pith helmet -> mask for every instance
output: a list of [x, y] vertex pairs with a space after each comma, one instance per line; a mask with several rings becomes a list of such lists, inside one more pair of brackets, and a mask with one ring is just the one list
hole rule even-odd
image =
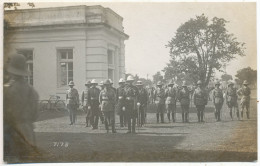
[[220, 82], [219, 81], [215, 83], [215, 87], [217, 85], [220, 85]]
[[119, 83], [125, 83], [125, 80], [122, 78], [120, 78]]
[[197, 85], [201, 85], [202, 83], [202, 81], [200, 79], [197, 83]]
[[108, 78], [106, 81], [105, 79], [104, 85], [108, 85], [112, 83], [110, 81]]
[[249, 84], [247, 80], [244, 80], [243, 85], [248, 85]]
[[92, 83], [90, 81], [86, 81], [85, 85], [90, 85]]
[[136, 85], [143, 85], [142, 81], [139, 80], [139, 82], [138, 80]]
[[91, 84], [97, 84], [96, 80], [94, 78], [91, 82]]
[[105, 85], [104, 84], [104, 81], [102, 81], [98, 84], [101, 86]]
[[75, 85], [73, 81], [70, 81], [68, 85], [70, 86], [74, 86]]
[[134, 81], [134, 80], [133, 76], [129, 75], [127, 78], [127, 81]]
[[187, 85], [186, 81], [183, 81], [182, 87], [187, 87]]
[[162, 82], [160, 80], [157, 84], [157, 86], [162, 86]]
[[228, 86], [233, 85], [235, 84], [231, 81], [228, 83]]
[[8, 66], [7, 71], [12, 74], [23, 76], [27, 76], [31, 74], [30, 73], [26, 68], [26, 58], [21, 54], [14, 54], [10, 56], [10, 62]]
[[113, 81], [110, 79], [108, 79], [111, 85], [112, 83], [113, 85]]

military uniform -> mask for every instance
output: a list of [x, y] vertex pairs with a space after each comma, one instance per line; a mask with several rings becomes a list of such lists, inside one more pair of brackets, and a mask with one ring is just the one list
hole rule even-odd
[[139, 93], [138, 97], [137, 102], [141, 104], [137, 106], [140, 108], [138, 108], [139, 110], [139, 115], [138, 115], [140, 126], [143, 126], [145, 123], [145, 110], [147, 106], [148, 100], [148, 93], [145, 88], [141, 87], [142, 88], [138, 88], [138, 93]]
[[157, 119], [157, 123], [159, 123], [159, 114], [161, 117], [161, 123], [164, 123], [164, 119], [165, 105], [165, 90], [162, 88], [157, 88], [155, 92], [155, 100], [157, 112], [156, 115]]
[[[251, 91], [249, 87], [248, 86], [244, 86], [238, 90], [237, 93], [238, 95], [242, 96], [241, 99], [240, 104], [242, 109], [241, 113], [242, 119], [243, 117], [243, 112], [246, 107], [246, 109], [247, 118], [249, 119], [249, 115], [250, 115], [249, 111], [250, 105], [250, 97]], [[244, 83], [247, 83], [247, 81], [244, 81]], [[246, 85], [248, 84], [243, 84]]]
[[91, 122], [93, 129], [97, 129], [98, 127], [98, 123], [100, 114], [99, 105], [100, 104], [99, 101], [100, 90], [95, 86], [93, 86], [89, 89], [88, 96], [88, 102], [90, 106], [91, 114], [92, 115], [91, 118]]
[[105, 120], [105, 127], [108, 133], [109, 129], [108, 123], [110, 119], [112, 127], [112, 132], [115, 133], [115, 111], [114, 107], [116, 100], [116, 95], [113, 89], [109, 87], [104, 89], [100, 92], [99, 99], [100, 104], [101, 102], [101, 110], [104, 114]]
[[128, 125], [128, 133], [135, 133], [135, 129], [137, 114], [137, 104], [138, 88], [131, 84], [126, 84], [125, 89], [124, 87], [125, 92], [125, 96], [126, 98], [125, 102], [126, 114]]
[[215, 111], [215, 116], [218, 122], [219, 121], [221, 120], [220, 117], [220, 112], [223, 105], [224, 100], [223, 95], [223, 93], [221, 89], [217, 87], [213, 90], [212, 94], [213, 100], [213, 102], [215, 107], [216, 113]]
[[183, 122], [187, 122], [189, 121], [188, 118], [189, 111], [190, 101], [190, 91], [186, 88], [184, 88], [180, 90], [179, 93], [179, 98], [178, 96], [181, 105], [182, 113], [182, 120]]
[[203, 118], [204, 116], [205, 105], [207, 105], [208, 97], [206, 91], [207, 90], [205, 90], [200, 87], [199, 87], [195, 89], [194, 94], [194, 103], [196, 107], [198, 113], [197, 114], [198, 118], [198, 122], [204, 122]]
[[239, 119], [239, 112], [237, 100], [238, 98], [237, 93], [237, 89], [230, 86], [229, 86], [226, 92], [226, 103], [230, 110], [230, 116], [233, 121], [232, 108], [236, 108], [237, 112], [237, 116]]
[[116, 99], [117, 107], [116, 105], [118, 116], [119, 114], [120, 120], [120, 125], [121, 127], [126, 126], [126, 121], [125, 108], [124, 110], [125, 106], [125, 95], [124, 86], [120, 87], [118, 87], [116, 91]]
[[75, 124], [76, 115], [76, 111], [79, 105], [79, 96], [78, 91], [74, 88], [73, 87], [68, 90], [67, 91], [66, 98], [67, 104], [67, 108], [69, 112], [70, 120], [71, 124]]
[[89, 88], [87, 85], [86, 88], [82, 93], [81, 101], [82, 101], [83, 108], [86, 113], [86, 127], [88, 127], [89, 121], [91, 116], [91, 112], [89, 108], [90, 105], [88, 103], [88, 94]]
[[168, 87], [166, 91], [166, 103], [165, 101], [166, 107], [168, 120], [170, 121], [170, 115], [172, 112], [172, 121], [175, 122], [176, 118], [175, 120], [176, 116], [176, 106], [177, 92], [175, 88], [173, 87]]

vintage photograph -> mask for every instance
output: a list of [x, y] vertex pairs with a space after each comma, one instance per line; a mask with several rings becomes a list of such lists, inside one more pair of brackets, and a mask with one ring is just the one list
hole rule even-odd
[[124, 1], [110, 2], [8, 2], [3, 3], [3, 151], [4, 163], [72, 163], [105, 162], [253, 162], [257, 162], [257, 28], [257, 2], [128, 2]]

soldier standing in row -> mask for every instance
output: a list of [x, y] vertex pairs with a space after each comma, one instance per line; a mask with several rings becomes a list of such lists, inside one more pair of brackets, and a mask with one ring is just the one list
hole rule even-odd
[[159, 116], [161, 116], [161, 123], [164, 123], [164, 119], [165, 103], [165, 91], [162, 87], [162, 84], [160, 80], [157, 84], [157, 89], [155, 91], [155, 96], [154, 94], [155, 100], [155, 101], [157, 109], [156, 118], [157, 116], [157, 123], [159, 123]]
[[[100, 116], [99, 114], [100, 117], [100, 119], [103, 125], [104, 122], [104, 115], [102, 111], [101, 110], [101, 105], [99, 108]], [[105, 88], [103, 80], [102, 82], [101, 80], [99, 84], [100, 90], [101, 91]]]
[[66, 97], [67, 108], [69, 112], [70, 120], [71, 123], [69, 124], [71, 125], [75, 124], [76, 116], [76, 111], [79, 106], [79, 95], [77, 89], [73, 88], [74, 87], [74, 83], [75, 82], [71, 81], [69, 83], [70, 88], [67, 92]]
[[15, 54], [10, 57], [10, 62], [8, 65], [7, 71], [11, 78], [8, 83], [4, 85], [3, 94], [3, 116], [4, 138], [4, 160], [8, 162], [21, 162], [24, 157], [33, 156], [37, 157], [38, 153], [36, 147], [35, 135], [33, 129], [33, 123], [37, 120], [38, 106], [38, 102], [39, 98], [37, 93], [32, 86], [29, 85], [24, 79], [24, 77], [30, 75], [26, 68], [26, 60], [24, 56], [20, 54]]
[[104, 83], [105, 87], [100, 93], [99, 97], [99, 101], [101, 104], [101, 110], [104, 114], [105, 120], [105, 127], [107, 131], [108, 134], [109, 130], [109, 125], [108, 123], [110, 119], [111, 121], [112, 129], [112, 133], [116, 133], [115, 126], [115, 111], [114, 107], [116, 99], [116, 95], [114, 91], [110, 86], [110, 84], [111, 84], [109, 80], [106, 80]]
[[128, 125], [128, 129], [127, 133], [135, 133], [135, 129], [137, 114], [137, 98], [139, 94], [138, 93], [138, 89], [133, 84], [134, 80], [132, 76], [131, 75], [127, 77], [127, 83], [125, 87], [125, 92], [126, 102], [125, 100], [126, 113]]
[[139, 95], [138, 96], [137, 106], [139, 110], [138, 118], [139, 124], [142, 127], [144, 125], [145, 121], [145, 110], [147, 106], [148, 102], [148, 93], [144, 87], [143, 88], [143, 84], [142, 81], [137, 81], [136, 87], [137, 85]]
[[204, 122], [203, 118], [204, 116], [205, 105], [207, 105], [208, 97], [208, 96], [205, 89], [202, 86], [202, 81], [199, 80], [197, 84], [199, 86], [195, 89], [194, 94], [194, 103], [196, 107], [198, 113], [197, 114], [198, 118], [198, 122]]
[[119, 86], [116, 91], [116, 93], [117, 113], [119, 114], [120, 120], [120, 127], [122, 127], [126, 126], [126, 122], [125, 109], [125, 93], [124, 89], [125, 85], [125, 82], [123, 78], [122, 77], [119, 81]]
[[90, 104], [91, 114], [92, 115], [91, 118], [91, 122], [92, 128], [93, 130], [98, 128], [99, 114], [100, 116], [99, 105], [99, 98], [100, 90], [96, 87], [97, 85], [96, 81], [94, 78], [91, 82], [92, 87], [89, 89], [88, 98], [88, 103]]
[[232, 86], [234, 85], [233, 82], [229, 82], [227, 91], [226, 92], [226, 103], [229, 108], [230, 112], [230, 116], [233, 121], [232, 109], [236, 109], [237, 110], [236, 114], [237, 112], [237, 117], [239, 120], [239, 110], [237, 100], [238, 98], [237, 93], [237, 89]]
[[215, 117], [217, 121], [218, 121], [222, 120], [220, 118], [220, 112], [223, 105], [224, 100], [222, 90], [220, 88], [220, 84], [218, 81], [215, 85], [215, 88], [212, 93], [213, 101], [213, 102], [215, 106]]
[[191, 93], [187, 87], [187, 85], [185, 81], [184, 81], [182, 85], [182, 89], [179, 92], [179, 98], [178, 96], [181, 105], [182, 113], [182, 120], [183, 124], [185, 122], [189, 122], [189, 114], [190, 98], [190, 93]]
[[166, 97], [165, 95], [166, 99], [165, 104], [166, 104], [167, 116], [170, 123], [170, 115], [172, 112], [172, 121], [175, 122], [176, 118], [176, 107], [177, 93], [176, 89], [173, 86], [174, 84], [172, 80], [168, 85], [168, 88], [166, 90]]
[[250, 104], [250, 97], [251, 91], [249, 87], [248, 88], [248, 83], [246, 79], [243, 83], [243, 87], [238, 90], [237, 94], [240, 96], [242, 96], [240, 104], [242, 108], [241, 115], [242, 119], [243, 117], [243, 112], [246, 107], [246, 112], [248, 120], [250, 117], [249, 118], [250, 112], [249, 113]]
[[86, 127], [90, 126], [89, 125], [90, 118], [91, 116], [91, 112], [89, 108], [88, 99], [88, 92], [90, 88], [91, 84], [90, 80], [89, 82], [88, 80], [85, 84], [85, 89], [82, 93], [81, 101], [83, 108], [86, 113]]

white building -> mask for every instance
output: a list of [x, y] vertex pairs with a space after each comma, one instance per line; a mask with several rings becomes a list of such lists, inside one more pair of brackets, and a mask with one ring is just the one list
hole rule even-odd
[[109, 8], [105, 8], [101, 6], [72, 6], [70, 7], [61, 7], [5, 11], [4, 18], [9, 23], [5, 43], [5, 48], [8, 48], [8, 52], [16, 52], [24, 54], [27, 58], [28, 69], [34, 74], [27, 80], [33, 85], [40, 95], [40, 99], [48, 99], [50, 95], [60, 95], [63, 99], [68, 88], [67, 84], [72, 79], [80, 93], [84, 90], [84, 84], [86, 80], [96, 79], [98, 82], [108, 78], [113, 79], [116, 87], [120, 77], [125, 77], [125, 50], [124, 40], [128, 39], [128, 35], [124, 34], [124, 29], [122, 25], [123, 18]]

